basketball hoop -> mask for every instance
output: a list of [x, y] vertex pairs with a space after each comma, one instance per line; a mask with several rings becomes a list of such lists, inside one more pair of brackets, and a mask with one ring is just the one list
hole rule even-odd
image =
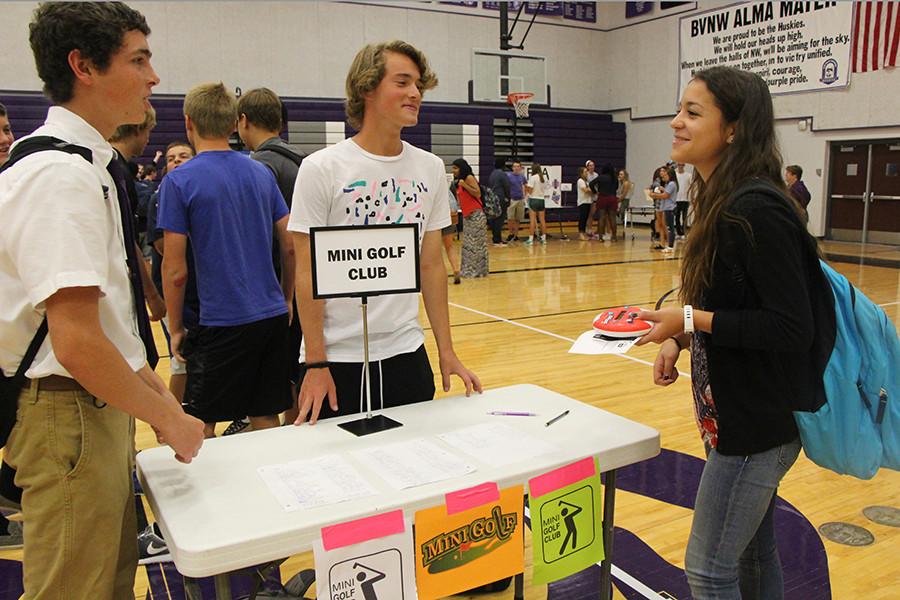
[[508, 103], [514, 107], [516, 118], [529, 118], [529, 106], [535, 94], [528, 92], [514, 92], [507, 95]]

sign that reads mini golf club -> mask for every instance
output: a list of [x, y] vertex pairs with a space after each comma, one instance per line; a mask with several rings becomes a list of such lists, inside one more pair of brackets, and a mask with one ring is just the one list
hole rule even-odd
[[357, 297], [418, 292], [420, 288], [418, 224], [393, 224], [389, 225], [319, 227], [310, 228], [310, 240], [313, 292], [315, 299], [347, 297]]

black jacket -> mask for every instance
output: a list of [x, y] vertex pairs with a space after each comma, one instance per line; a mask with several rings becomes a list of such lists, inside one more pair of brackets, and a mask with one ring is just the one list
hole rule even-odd
[[718, 411], [718, 450], [725, 455], [743, 455], [761, 452], [795, 439], [799, 434], [791, 411], [811, 408], [816, 402], [817, 365], [811, 355], [816, 329], [815, 314], [819, 309], [815, 294], [821, 293], [821, 271], [811, 249], [809, 235], [785, 200], [752, 191], [731, 201], [727, 212], [745, 218], [753, 231], [751, 235], [740, 225], [723, 219], [718, 228], [718, 247], [713, 266], [711, 286], [705, 295], [702, 308], [714, 312], [712, 334], [707, 351], [712, 395]]

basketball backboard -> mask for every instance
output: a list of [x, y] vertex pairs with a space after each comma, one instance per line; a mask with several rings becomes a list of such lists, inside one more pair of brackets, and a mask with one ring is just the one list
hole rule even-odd
[[481, 102], [507, 102], [507, 95], [512, 92], [534, 92], [534, 104], [548, 105], [547, 78], [547, 61], [545, 57], [514, 52], [472, 48], [472, 101]]

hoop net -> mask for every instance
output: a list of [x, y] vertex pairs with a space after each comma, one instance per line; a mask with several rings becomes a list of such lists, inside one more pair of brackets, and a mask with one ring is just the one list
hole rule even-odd
[[517, 118], [528, 118], [529, 114], [529, 106], [535, 94], [528, 92], [514, 92], [507, 95], [508, 103], [514, 107], [515, 113]]

